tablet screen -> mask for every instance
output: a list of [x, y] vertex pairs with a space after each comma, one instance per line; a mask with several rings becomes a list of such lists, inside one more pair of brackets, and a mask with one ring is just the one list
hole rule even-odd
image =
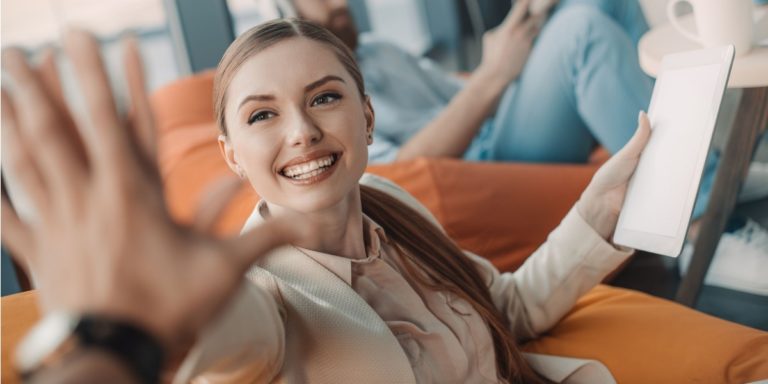
[[664, 71], [658, 80], [649, 113], [649, 118], [653, 132], [636, 170], [627, 198], [633, 203], [625, 206], [623, 226], [627, 229], [671, 237], [677, 236], [687, 223], [687, 215], [692, 207], [687, 207], [686, 201], [700, 178], [703, 161], [707, 158], [700, 153], [708, 150], [711, 127], [708, 123], [713, 117], [701, 111], [712, 111], [712, 104], [719, 101], [718, 76], [722, 68], [719, 63]]

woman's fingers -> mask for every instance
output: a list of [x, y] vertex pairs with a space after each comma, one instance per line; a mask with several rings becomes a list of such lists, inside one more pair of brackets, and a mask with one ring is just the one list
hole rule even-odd
[[622, 149], [613, 156], [599, 169], [594, 178], [596, 189], [599, 192], [620, 186], [624, 186], [635, 171], [641, 154], [647, 144], [651, 134], [650, 125], [647, 116], [644, 112], [640, 112], [638, 119], [638, 128], [633, 136]]
[[223, 177], [206, 190], [201, 201], [200, 207], [195, 214], [193, 224], [193, 228], [197, 231], [203, 233], [210, 233], [222, 213], [235, 195], [240, 191], [243, 184], [242, 180], [232, 175], [228, 175]]
[[27, 225], [19, 218], [18, 214], [8, 198], [4, 187], [2, 190], [1, 220], [2, 230], [1, 234], [3, 245], [8, 248], [12, 256], [23, 268], [29, 275], [29, 271], [27, 267], [34, 256], [34, 241], [32, 233]]
[[123, 57], [127, 83], [131, 102], [131, 120], [133, 133], [147, 158], [151, 160], [154, 165], [157, 161], [156, 156], [157, 145], [156, 144], [156, 134], [153, 114], [145, 86], [145, 78], [143, 65], [140, 51], [137, 40], [132, 36], [124, 40], [123, 47]]
[[301, 226], [302, 221], [297, 220], [298, 216], [290, 215], [280, 216], [282, 217], [271, 218], [253, 228], [246, 233], [238, 237], [230, 239], [224, 241], [227, 253], [234, 262], [238, 272], [244, 272], [258, 259], [273, 249], [309, 236], [308, 230]]
[[56, 60], [55, 50], [52, 48], [46, 48], [42, 53], [40, 57], [40, 63], [38, 66], [37, 70], [42, 81], [52, 98], [53, 99], [62, 106], [66, 105], [64, 97], [63, 90], [59, 76]]
[[72, 117], [69, 113], [63, 90], [62, 84], [60, 80], [56, 58], [56, 51], [52, 48], [46, 48], [40, 56], [40, 62], [36, 70], [47, 92], [63, 116], [63, 121], [59, 126], [66, 130], [69, 137], [73, 138], [72, 143], [75, 147], [75, 152], [83, 163], [88, 163], [87, 154], [79, 133]]
[[638, 127], [632, 138], [630, 140], [616, 155], [620, 157], [625, 158], [637, 159], [645, 148], [649, 140], [651, 134], [650, 123], [647, 115], [644, 111], [640, 111], [638, 115]]
[[[13, 97], [4, 96], [13, 113], [13, 138], [19, 145], [15, 148], [18, 162], [13, 167], [29, 168], [27, 164], [34, 165], [39, 172], [46, 190], [71, 202], [83, 185], [86, 177], [87, 165], [76, 151], [78, 137], [73, 137], [67, 130], [60, 127], [66, 123], [66, 114], [61, 111], [48, 93], [35, 70], [30, 67], [23, 52], [17, 49], [5, 49], [2, 56], [3, 66], [13, 81]], [[13, 176], [20, 177], [21, 173]]]
[[[48, 210], [48, 198], [44, 182], [35, 159], [31, 157], [26, 145], [19, 134], [16, 116], [12, 104], [10, 96], [3, 90], [1, 95], [2, 113], [2, 163], [4, 182], [3, 186], [11, 188], [14, 195], [26, 199], [22, 204], [32, 205], [26, 208], [29, 216], [37, 216], [35, 212]], [[4, 183], [14, 183], [11, 186]], [[26, 217], [32, 221], [32, 217]]]
[[120, 177], [132, 158], [130, 152], [132, 136], [123, 126], [119, 117], [108, 78], [100, 53], [100, 45], [93, 35], [81, 30], [70, 30], [65, 34], [64, 41], [65, 50], [73, 66], [75, 74], [87, 108], [87, 119], [90, 130], [83, 135], [94, 169], [104, 171], [109, 175], [114, 175]]

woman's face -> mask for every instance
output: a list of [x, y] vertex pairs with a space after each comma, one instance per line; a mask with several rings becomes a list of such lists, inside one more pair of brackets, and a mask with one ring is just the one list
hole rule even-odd
[[362, 99], [353, 79], [331, 50], [321, 43], [297, 36], [278, 43], [248, 58], [236, 72], [228, 88], [224, 114], [227, 123], [228, 137], [220, 137], [220, 147], [230, 166], [235, 172], [247, 177], [256, 192], [269, 203], [304, 213], [314, 212], [334, 206], [357, 191], [358, 182], [367, 164], [367, 148], [373, 128], [373, 111], [368, 99]]

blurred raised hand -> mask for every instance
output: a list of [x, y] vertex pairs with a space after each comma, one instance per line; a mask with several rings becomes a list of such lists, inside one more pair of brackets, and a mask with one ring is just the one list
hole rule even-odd
[[[2, 55], [3, 70], [10, 76], [12, 88], [2, 92], [2, 170], [15, 176], [7, 182], [15, 183], [34, 207], [35, 216], [21, 219], [4, 192], [2, 198], [2, 242], [30, 273], [37, 288], [43, 312], [64, 311], [114, 316], [144, 327], [170, 348], [186, 344], [202, 326], [210, 320], [240, 284], [243, 274], [257, 258], [276, 247], [311, 235], [294, 217], [276, 217], [238, 238], [217, 239], [171, 220], [164, 203], [160, 178], [156, 166], [156, 147], [151, 108], [145, 91], [141, 61], [135, 41], [129, 40], [125, 46], [125, 71], [131, 103], [130, 118], [122, 118], [118, 112], [95, 37], [83, 31], [69, 31], [63, 39], [64, 50], [71, 61], [88, 112], [76, 120], [64, 101], [56, 73], [56, 65], [52, 55], [46, 56], [38, 67], [31, 65], [19, 49], [6, 49]], [[216, 196], [227, 196], [226, 189]]]

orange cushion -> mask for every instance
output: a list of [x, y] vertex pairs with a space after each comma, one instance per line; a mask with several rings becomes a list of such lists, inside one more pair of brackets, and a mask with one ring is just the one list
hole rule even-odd
[[550, 332], [525, 346], [525, 351], [597, 359], [606, 365], [619, 383], [745, 383], [768, 378], [768, 333], [703, 314], [676, 303], [634, 291], [606, 286], [598, 286], [580, 299], [574, 308]]
[[0, 381], [5, 384], [16, 383], [20, 382], [20, 379], [12, 364], [15, 348], [21, 339], [37, 321], [40, 316], [36, 301], [37, 294], [33, 291], [24, 292], [2, 297], [1, 303], [2, 307], [0, 340], [2, 340], [2, 353], [1, 365], [2, 377]]

